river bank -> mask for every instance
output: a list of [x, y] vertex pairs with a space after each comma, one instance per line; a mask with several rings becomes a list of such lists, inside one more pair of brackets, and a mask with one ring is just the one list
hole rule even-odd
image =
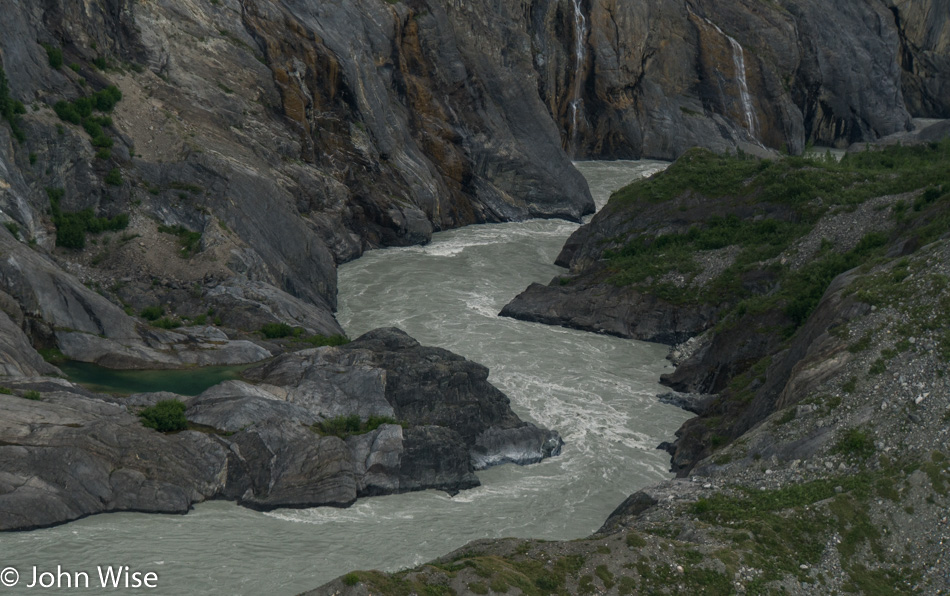
[[[137, 568], [151, 569], [161, 560], [159, 593], [217, 593], [224, 584], [238, 591], [263, 591], [277, 585], [279, 593], [295, 593], [364, 565], [393, 570], [422, 563], [479, 538], [511, 536], [572, 539], [589, 535], [625, 495], [668, 477], [666, 455], [652, 448], [690, 415], [654, 400], [657, 377], [667, 370], [662, 346], [637, 343], [632, 351], [628, 341], [496, 318], [497, 311], [529, 278], [545, 282], [562, 270], [550, 264], [575, 224], [557, 220], [535, 220], [518, 224], [477, 226], [436, 235], [431, 245], [371, 253], [341, 268], [340, 319], [352, 337], [379, 325], [400, 324], [426, 343], [442, 346], [490, 366], [490, 381], [510, 396], [512, 409], [523, 419], [560, 431], [566, 442], [562, 455], [533, 466], [498, 466], [476, 473], [482, 485], [452, 496], [434, 491], [361, 499], [347, 509], [283, 509], [264, 514], [217, 502], [200, 504], [185, 517], [121, 513], [90, 517], [62, 526], [18, 534], [5, 534], [0, 545], [18, 554], [11, 559], [82, 569], [87, 554], [106, 560], [126, 558]], [[663, 162], [578, 164], [589, 176], [593, 192], [603, 204], [610, 192], [637, 177], [666, 167]], [[243, 543], [250, 534], [265, 537], [239, 549], [222, 549], [219, 545]]]
[[[569, 318], [578, 312], [565, 297], [575, 294], [589, 301], [583, 316], [617, 320], [613, 303], [597, 303], [607, 294], [586, 291], [597, 284], [624, 292], [633, 314], [642, 295], [669, 313], [707, 303], [708, 317], [690, 319], [700, 337], [671, 351], [679, 368], [663, 382], [706, 394], [690, 407], [701, 414], [683, 425], [670, 449], [679, 478], [633, 493], [588, 540], [556, 543], [511, 540], [476, 542], [422, 567], [400, 573], [352, 572], [311, 594], [399, 593], [429, 589], [461, 594], [507, 593], [515, 588], [526, 594], [743, 593], [825, 594], [840, 591], [873, 594], [946, 593], [950, 588], [947, 517], [950, 398], [945, 379], [947, 363], [948, 189], [945, 163], [950, 140], [852, 154], [840, 162], [787, 159], [773, 163], [691, 154], [654, 179], [625, 189], [565, 246], [572, 273], [520, 296], [525, 308], [557, 304]], [[546, 292], [555, 299], [533, 301], [530, 292]], [[701, 176], [691, 176], [691, 165], [703, 162]]]

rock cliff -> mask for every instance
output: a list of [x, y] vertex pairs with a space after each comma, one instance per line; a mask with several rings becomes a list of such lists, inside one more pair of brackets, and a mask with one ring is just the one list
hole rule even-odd
[[[594, 159], [650, 157], [672, 160], [694, 145], [720, 151], [737, 147], [753, 152], [762, 146], [799, 153], [807, 143], [844, 146], [856, 141], [868, 141], [909, 128], [910, 117], [948, 117], [947, 7], [941, 2], [823, 2], [812, 0], [753, 1], [655, 1], [627, 3], [610, 0], [543, 0], [531, 5], [531, 33], [542, 98], [561, 129], [565, 147], [575, 156]], [[570, 25], [576, 20], [573, 5], [579, 5], [585, 18], [581, 28]]]

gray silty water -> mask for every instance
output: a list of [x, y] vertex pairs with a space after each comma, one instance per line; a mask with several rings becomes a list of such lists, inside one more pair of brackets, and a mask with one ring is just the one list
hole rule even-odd
[[[397, 325], [424, 343], [441, 346], [489, 366], [491, 380], [511, 397], [513, 409], [524, 418], [560, 431], [566, 442], [563, 455], [530, 467], [502, 466], [479, 473], [483, 486], [452, 497], [433, 491], [361, 500], [349, 509], [322, 508], [258, 513], [225, 502], [205, 503], [186, 516], [127, 514], [100, 515], [51, 529], [0, 535], [0, 567], [16, 566], [24, 582], [31, 581], [32, 569], [86, 571], [96, 586], [96, 565], [122, 565], [159, 574], [159, 587], [150, 594], [295, 593], [318, 585], [352, 569], [399, 569], [426, 561], [479, 538], [510, 536], [568, 540], [589, 535], [630, 492], [667, 477], [668, 456], [654, 448], [686, 419], [688, 414], [653, 399], [661, 389], [655, 381], [665, 368], [665, 347], [496, 317], [502, 306], [534, 280], [545, 283], [563, 270], [551, 265], [564, 241], [577, 225], [552, 220], [474, 227], [438, 234], [428, 246], [374, 252], [340, 268], [340, 321], [352, 337], [377, 326]], [[578, 163], [600, 205], [614, 189], [639, 176], [662, 168], [665, 164], [654, 162]], [[35, 593], [37, 588], [12, 590], [7, 593]]]

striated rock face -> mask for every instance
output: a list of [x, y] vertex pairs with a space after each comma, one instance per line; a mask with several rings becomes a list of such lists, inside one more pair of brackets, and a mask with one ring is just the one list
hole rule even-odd
[[[189, 399], [169, 393], [135, 395], [126, 399], [93, 395], [63, 380], [34, 378], [8, 379], [10, 394], [0, 396], [0, 530], [38, 528], [105, 511], [186, 512], [194, 503], [213, 498], [230, 498], [249, 508], [268, 510], [280, 507], [347, 506], [360, 497], [428, 489], [454, 492], [479, 485], [474, 470], [503, 463], [528, 464], [558, 454], [563, 443], [557, 433], [523, 422], [510, 410], [507, 397], [487, 382], [487, 369], [444, 350], [423, 347], [398, 329], [380, 329], [340, 348], [321, 348], [284, 356], [247, 374], [257, 384], [230, 380]], [[168, 399], [179, 399], [187, 404], [185, 415], [195, 429], [166, 435], [144, 427], [135, 415], [140, 408]], [[354, 414], [362, 420], [385, 415], [401, 424], [383, 423], [367, 433], [322, 437], [312, 426], [328, 418]], [[37, 391], [40, 399], [29, 399], [28, 391]]]
[[[571, 153], [581, 157], [597, 158], [646, 157], [673, 159], [692, 146], [702, 146], [719, 151], [737, 146], [749, 150], [760, 144], [797, 153], [808, 143], [846, 146], [855, 140], [867, 141], [909, 128], [909, 117], [948, 117], [946, 85], [948, 52], [946, 32], [950, 18], [943, 2], [822, 2], [815, 0], [785, 0], [768, 4], [751, 0], [619, 2], [612, 0], [591, 0], [581, 3], [587, 22], [582, 68], [574, 68], [576, 39], [572, 1], [544, 0], [532, 3], [532, 39], [542, 95]], [[574, 118], [574, 104], [580, 104], [581, 119]]]
[[[5, 0], [0, 7], [9, 16], [0, 27], [0, 59], [10, 99], [30, 106], [16, 121], [23, 140], [14, 140], [14, 127], [0, 124], [0, 218], [23, 245], [15, 263], [4, 264], [4, 286], [27, 315], [25, 330], [33, 343], [62, 349], [68, 356], [120, 367], [160, 366], [258, 360], [267, 355], [246, 346], [226, 358], [176, 360], [147, 351], [170, 351], [142, 338], [134, 320], [122, 314], [162, 305], [167, 316], [218, 321], [231, 339], [276, 321], [324, 335], [343, 333], [332, 317], [336, 301], [336, 264], [359, 256], [365, 249], [427, 242], [434, 231], [475, 223], [539, 217], [579, 218], [594, 208], [586, 185], [560, 148], [559, 134], [538, 96], [524, 17], [518, 6], [466, 7], [430, 2], [388, 3], [375, 0], [331, 4], [307, 1], [64, 2], [26, 5]], [[81, 126], [61, 120], [51, 107], [111, 86], [121, 89], [122, 97], [103, 126], [107, 151]], [[64, 214], [90, 210], [94, 217], [130, 216], [127, 230], [88, 235], [85, 250], [57, 248], [52, 204]], [[55, 333], [50, 329], [102, 335], [107, 344]], [[54, 64], [46, 50], [62, 54], [62, 64]]]
[[910, 112], [915, 116], [930, 118], [946, 118], [950, 107], [950, 4], [936, 0], [912, 1], [908, 0], [887, 0], [886, 4], [893, 14], [901, 42], [900, 51], [904, 98]]
[[195, 502], [214, 497], [226, 484], [228, 450], [211, 436], [191, 431], [167, 436], [144, 428], [136, 417], [128, 413], [124, 407], [97, 399], [62, 382], [36, 387], [42, 391], [42, 402], [11, 395], [0, 395], [0, 471], [0, 530], [23, 529], [46, 526], [105, 511], [184, 512]]

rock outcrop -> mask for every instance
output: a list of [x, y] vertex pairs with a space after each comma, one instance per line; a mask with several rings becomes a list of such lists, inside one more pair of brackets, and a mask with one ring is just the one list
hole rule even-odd
[[0, 471], [0, 528], [7, 530], [47, 526], [105, 511], [130, 511], [180, 513], [188, 510], [191, 504], [218, 495], [226, 485], [228, 449], [210, 435], [192, 431], [167, 436], [147, 429], [123, 406], [101, 400], [60, 380], [59, 382], [13, 384], [14, 391], [39, 390], [42, 396], [40, 400], [25, 399], [16, 395], [0, 395]]
[[[283, 356], [246, 374], [253, 383], [229, 380], [193, 398], [161, 393], [119, 398], [94, 395], [63, 380], [36, 377], [9, 379], [0, 400], [0, 530], [25, 529], [60, 523], [94, 513], [117, 511], [184, 513], [195, 503], [214, 498], [229, 498], [254, 509], [268, 510], [280, 507], [347, 506], [360, 497], [427, 489], [454, 492], [479, 485], [474, 470], [502, 463], [532, 463], [559, 453], [562, 442], [557, 433], [518, 420], [503, 394], [487, 382], [487, 369], [444, 350], [423, 347], [398, 329], [382, 329], [369, 333], [346, 346], [317, 348]], [[168, 435], [143, 427], [135, 413], [168, 398], [182, 400], [193, 429]], [[354, 415], [361, 425], [340, 434], [321, 434], [319, 424]]]

